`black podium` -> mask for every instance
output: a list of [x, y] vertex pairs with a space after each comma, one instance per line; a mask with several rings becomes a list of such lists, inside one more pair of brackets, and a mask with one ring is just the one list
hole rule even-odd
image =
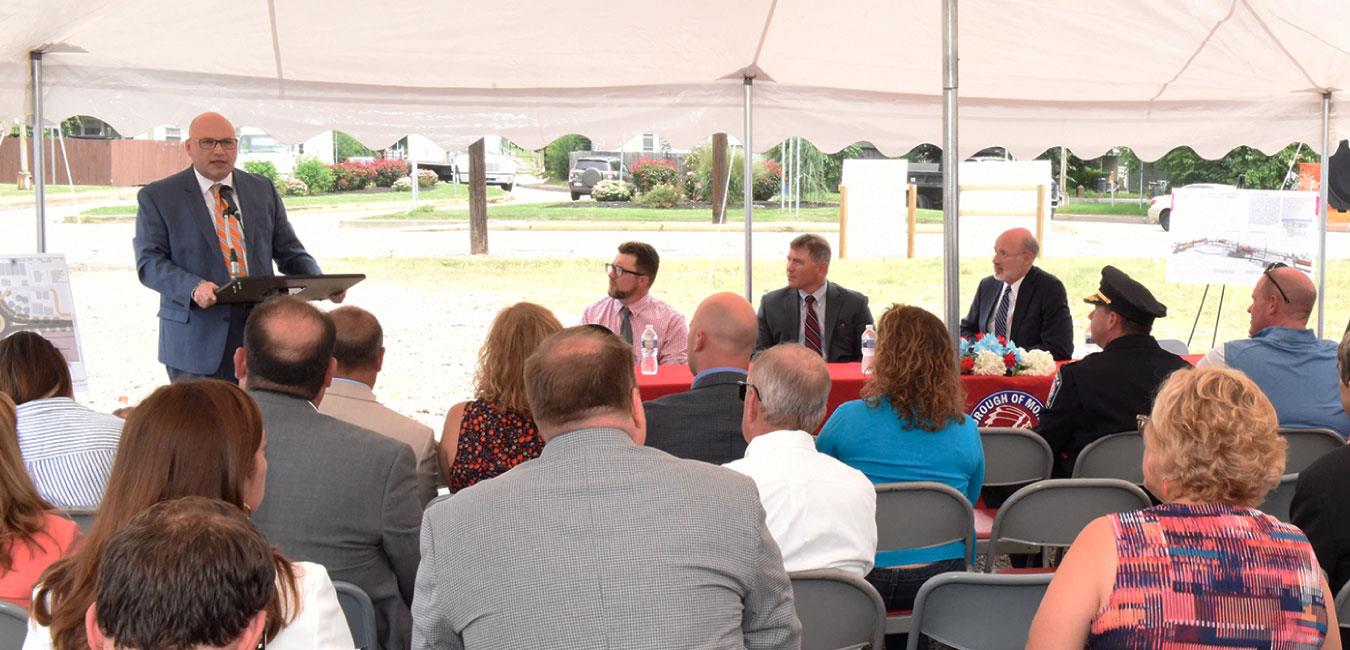
[[257, 303], [276, 295], [290, 295], [307, 300], [321, 300], [347, 289], [366, 278], [365, 274], [331, 274], [329, 275], [288, 275], [268, 277], [246, 277], [233, 280], [216, 290], [217, 302], [222, 304], [241, 303]]

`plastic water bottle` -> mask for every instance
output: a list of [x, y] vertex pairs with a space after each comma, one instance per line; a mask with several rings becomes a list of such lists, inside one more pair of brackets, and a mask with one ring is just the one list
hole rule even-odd
[[659, 338], [652, 324], [645, 325], [645, 327], [641, 336], [641, 373], [645, 375], [653, 375], [657, 374], [658, 368], [658, 362]]
[[868, 324], [865, 328], [864, 332], [861, 337], [861, 349], [862, 353], [861, 366], [862, 374], [867, 375], [873, 374], [873, 365], [875, 358], [875, 352], [877, 340], [877, 335], [873, 324]]

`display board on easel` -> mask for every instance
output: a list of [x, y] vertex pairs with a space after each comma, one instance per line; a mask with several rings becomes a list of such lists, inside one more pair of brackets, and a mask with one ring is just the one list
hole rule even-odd
[[30, 254], [26, 255], [0, 255], [0, 339], [18, 331], [32, 331], [51, 341], [62, 353], [68, 363], [74, 387], [77, 391], [87, 391], [88, 385], [86, 366], [80, 344], [67, 264], [63, 255]]

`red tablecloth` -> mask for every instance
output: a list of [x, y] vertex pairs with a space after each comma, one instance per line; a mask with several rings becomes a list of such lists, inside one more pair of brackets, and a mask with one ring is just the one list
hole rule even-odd
[[[967, 393], [967, 410], [978, 422], [979, 426], [1008, 426], [1031, 427], [1039, 423], [1039, 414], [1048, 397], [1054, 376], [1024, 377], [994, 377], [967, 375], [962, 377]], [[639, 388], [644, 400], [687, 390], [693, 378], [686, 366], [665, 365], [660, 367], [656, 375], [638, 375]], [[864, 378], [857, 363], [828, 363], [832, 383], [827, 412], [832, 412], [841, 403], [858, 398]]]

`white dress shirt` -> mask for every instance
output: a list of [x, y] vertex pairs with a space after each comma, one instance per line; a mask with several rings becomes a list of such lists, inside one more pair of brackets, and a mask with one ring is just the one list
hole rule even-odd
[[861, 472], [827, 455], [817, 452], [811, 435], [801, 430], [782, 430], [756, 436], [749, 443], [744, 458], [723, 465], [754, 479], [766, 513], [767, 526], [779, 546], [788, 572], [827, 568], [838, 569], [864, 577], [874, 566], [877, 544], [875, 487]]

